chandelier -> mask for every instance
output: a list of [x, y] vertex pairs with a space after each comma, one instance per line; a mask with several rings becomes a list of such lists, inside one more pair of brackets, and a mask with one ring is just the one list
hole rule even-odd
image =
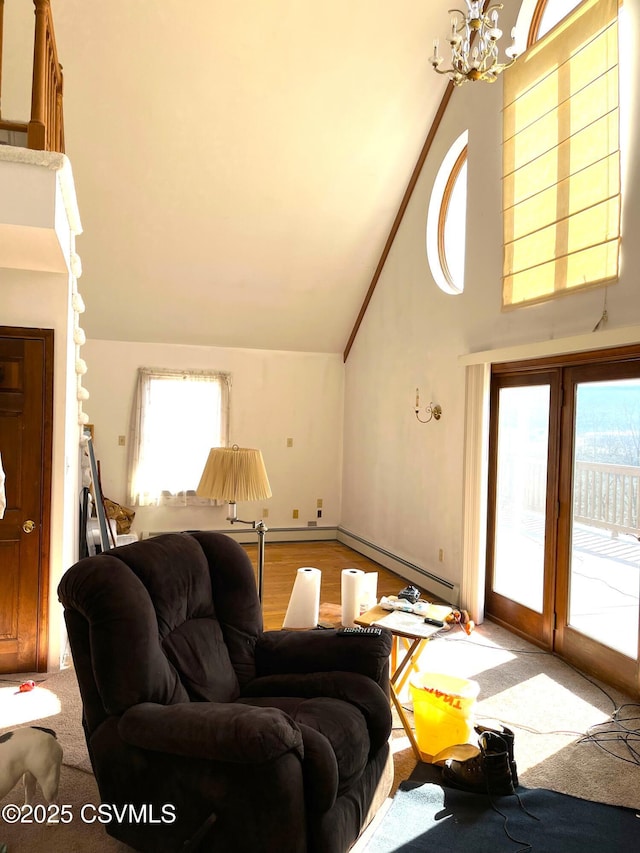
[[444, 59], [438, 53], [439, 39], [433, 39], [433, 54], [429, 60], [436, 72], [440, 74], [449, 74], [456, 87], [468, 81], [482, 80], [488, 82], [494, 82], [502, 71], [514, 63], [518, 55], [515, 46], [515, 27], [512, 31], [512, 44], [504, 50], [508, 61], [502, 63], [498, 63], [498, 42], [503, 34], [498, 25], [498, 10], [503, 9], [503, 4], [491, 4], [484, 10], [482, 0], [466, 0], [467, 12], [456, 9], [448, 10], [451, 17], [451, 29], [448, 39], [451, 50], [451, 67], [444, 69], [439, 68]]

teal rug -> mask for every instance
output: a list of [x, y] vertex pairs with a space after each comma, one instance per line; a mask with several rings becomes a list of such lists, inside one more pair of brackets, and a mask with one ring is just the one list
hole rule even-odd
[[365, 848], [365, 853], [430, 853], [435, 850], [450, 853], [583, 853], [629, 853], [640, 850], [640, 816], [634, 810], [592, 802], [543, 789], [518, 788], [518, 796], [494, 797], [491, 801], [487, 795], [469, 793], [432, 782], [408, 781], [401, 784], [385, 816]]

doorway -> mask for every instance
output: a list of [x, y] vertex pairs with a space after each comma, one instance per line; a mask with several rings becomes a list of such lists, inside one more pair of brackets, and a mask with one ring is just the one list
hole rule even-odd
[[5, 505], [0, 522], [0, 673], [46, 670], [48, 637], [48, 600], [53, 402], [53, 330], [0, 327], [0, 451], [4, 473], [3, 493]]
[[497, 365], [492, 369], [486, 608], [487, 615], [596, 676], [635, 694], [640, 693], [639, 647], [640, 627], [640, 348], [633, 347], [531, 362]]

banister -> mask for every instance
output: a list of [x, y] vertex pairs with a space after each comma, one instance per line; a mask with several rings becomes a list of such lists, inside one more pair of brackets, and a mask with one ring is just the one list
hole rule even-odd
[[0, 118], [0, 129], [5, 130], [21, 132], [26, 134], [28, 129], [28, 122], [23, 122], [7, 120]]
[[35, 12], [35, 29], [33, 63], [31, 118], [28, 125], [27, 140], [27, 147], [31, 149], [64, 152], [64, 137], [62, 107], [63, 87], [62, 68], [58, 60], [51, 9], [49, 0], [34, 0]]

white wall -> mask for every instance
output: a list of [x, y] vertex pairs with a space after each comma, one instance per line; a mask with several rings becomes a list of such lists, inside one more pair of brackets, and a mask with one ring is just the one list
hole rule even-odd
[[[465, 373], [458, 357], [471, 352], [590, 333], [603, 312], [604, 289], [571, 295], [541, 305], [505, 312], [501, 310], [502, 223], [501, 218], [501, 116], [502, 83], [470, 83], [456, 90], [452, 97], [346, 365], [342, 527], [455, 584], [462, 581], [463, 541], [462, 527], [465, 394]], [[469, 131], [466, 277], [464, 294], [449, 296], [438, 289], [429, 270], [425, 250], [425, 226], [430, 193], [440, 164], [451, 144], [467, 127]], [[609, 329], [640, 323], [637, 270], [640, 266], [640, 204], [640, 174], [635, 157], [624, 175], [622, 268], [619, 281], [607, 289]], [[623, 77], [639, 80], [637, 47], [640, 35], [639, 4], [625, 4], [629, 22], [621, 27], [622, 35], [634, 45], [632, 64]], [[443, 406], [442, 420], [424, 425], [415, 421], [415, 388], [419, 387], [423, 406], [431, 400]], [[630, 127], [624, 150], [631, 152], [637, 147], [638, 119], [637, 87], [630, 108]], [[509, 9], [505, 9], [502, 30], [510, 33]], [[592, 336], [593, 348], [599, 347], [597, 332]], [[438, 561], [439, 549], [444, 550], [443, 562]]]
[[31, 91], [35, 26], [34, 6], [32, 0], [5, 0], [4, 7], [2, 64], [2, 117], [8, 120], [29, 121], [31, 108]]
[[[95, 428], [94, 445], [100, 463], [103, 492], [109, 499], [127, 503], [127, 447], [118, 446], [118, 435], [128, 435], [132, 403], [138, 367], [217, 369], [232, 373], [230, 441], [241, 446], [258, 447], [262, 452], [274, 496], [259, 504], [239, 504], [238, 516], [251, 520], [261, 517], [263, 507], [270, 511], [266, 522], [269, 528], [307, 528], [307, 521], [317, 521], [318, 527], [335, 526], [339, 523], [342, 458], [343, 368], [341, 356], [336, 355], [92, 340], [82, 349], [88, 368], [84, 383], [91, 395], [85, 407]], [[227, 528], [226, 505], [220, 508], [196, 507], [136, 507], [135, 532]], [[323, 499], [322, 519], [316, 519], [316, 499]], [[292, 519], [292, 509], [299, 509], [299, 519]], [[293, 438], [293, 447], [287, 448], [287, 438]]]

